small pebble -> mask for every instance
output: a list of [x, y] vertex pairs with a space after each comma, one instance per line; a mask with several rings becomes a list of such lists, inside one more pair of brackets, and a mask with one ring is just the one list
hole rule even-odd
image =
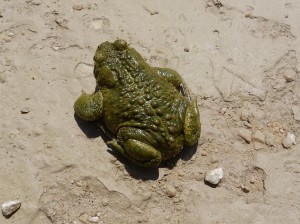
[[250, 129], [254, 126], [252, 124], [247, 121], [244, 121], [243, 124], [249, 129]]
[[252, 176], [250, 179], [250, 183], [253, 184], [256, 182], [256, 178]]
[[223, 115], [226, 113], [227, 109], [228, 108], [224, 107], [222, 109], [221, 107], [220, 113]]
[[147, 192], [143, 194], [143, 201], [147, 201], [148, 200], [152, 197], [152, 193], [151, 192]]
[[99, 217], [97, 216], [93, 216], [95, 217], [91, 217], [90, 216], [89, 221], [93, 223], [97, 223], [99, 221]]
[[219, 162], [219, 159], [217, 158], [212, 157], [211, 160], [211, 164], [215, 164]]
[[52, 148], [52, 144], [50, 143], [46, 143], [46, 148]]
[[12, 37], [16, 36], [15, 35], [15, 34], [11, 32], [7, 34], [7, 36]]
[[10, 201], [3, 203], [1, 208], [2, 210], [2, 214], [6, 217], [8, 217], [15, 213], [20, 207], [21, 206], [21, 202], [18, 200], [14, 200], [16, 201]]
[[38, 0], [28, 0], [26, 1], [29, 5], [33, 5], [38, 6], [42, 3]]
[[289, 148], [294, 144], [296, 143], [296, 136], [292, 133], [287, 133], [286, 137], [282, 140], [282, 143], [283, 147], [288, 149]]
[[110, 203], [109, 202], [107, 198], [104, 198], [102, 202], [103, 207], [104, 206], [106, 206]]
[[85, 213], [81, 215], [80, 214], [79, 220], [85, 223], [89, 220], [89, 215]]
[[205, 174], [202, 172], [196, 172], [198, 173], [194, 173], [194, 176], [195, 180], [199, 181], [203, 181], [205, 177]]
[[283, 75], [287, 82], [291, 82], [295, 80], [296, 78], [297, 73], [296, 72], [294, 69], [288, 68], [290, 69], [285, 69], [282, 71], [282, 75]]
[[238, 135], [248, 143], [252, 142], [251, 141], [251, 137], [252, 133], [250, 130], [245, 129], [241, 129], [238, 131]]
[[173, 198], [176, 194], [176, 190], [174, 186], [168, 185], [167, 185], [165, 189], [165, 192], [168, 197]]
[[23, 150], [27, 147], [26, 146], [22, 144], [18, 147], [22, 150]]
[[180, 202], [180, 199], [179, 198], [175, 198], [174, 197], [173, 202], [176, 203]]
[[268, 132], [265, 136], [265, 144], [269, 146], [274, 146], [275, 144], [275, 136], [273, 134], [269, 133]]
[[26, 114], [30, 112], [30, 109], [27, 107], [25, 107], [20, 110], [21, 114]]
[[159, 11], [155, 10], [154, 11], [150, 11], [150, 15], [155, 15], [159, 14]]
[[5, 36], [4, 38], [3, 36], [3, 40], [6, 42], [11, 42], [13, 38], [9, 36]]
[[265, 142], [265, 136], [263, 132], [262, 134], [262, 132], [258, 130], [257, 132], [256, 130], [252, 137], [252, 140], [257, 142], [262, 143], [264, 144]]
[[222, 179], [224, 174], [223, 169], [224, 168], [218, 168], [216, 169], [215, 169], [206, 174], [205, 181], [211, 184], [215, 185], [219, 184]]
[[207, 156], [209, 154], [205, 151], [202, 151], [201, 154], [201, 156]]
[[83, 186], [83, 182], [81, 181], [77, 181], [76, 184], [77, 187], [82, 187]]
[[189, 48], [185, 47], [187, 48], [184, 48], [184, 52], [189, 52]]
[[184, 171], [180, 169], [178, 172], [178, 176], [182, 177], [183, 175], [184, 177]]
[[241, 186], [241, 189], [244, 191], [242, 192], [249, 193], [250, 189], [249, 191], [249, 187], [248, 189], [243, 183]]
[[242, 110], [240, 114], [240, 118], [242, 121], [246, 121], [251, 114], [248, 110]]
[[73, 4], [73, 9], [79, 11], [83, 9], [83, 5], [81, 4], [75, 4], [74, 6]]

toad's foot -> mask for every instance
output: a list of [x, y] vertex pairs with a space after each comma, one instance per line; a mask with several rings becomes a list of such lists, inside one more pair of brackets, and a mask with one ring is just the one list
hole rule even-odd
[[74, 106], [75, 113], [82, 119], [88, 121], [94, 121], [100, 118], [102, 114], [102, 110], [103, 98], [102, 93], [99, 91], [91, 95], [84, 93], [75, 101]]

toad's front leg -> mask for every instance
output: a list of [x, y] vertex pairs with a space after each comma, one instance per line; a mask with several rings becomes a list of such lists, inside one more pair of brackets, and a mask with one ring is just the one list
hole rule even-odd
[[99, 91], [92, 94], [88, 94], [84, 93], [75, 101], [74, 106], [75, 113], [82, 119], [88, 121], [94, 121], [100, 118], [102, 114], [103, 108], [103, 98], [102, 93]]

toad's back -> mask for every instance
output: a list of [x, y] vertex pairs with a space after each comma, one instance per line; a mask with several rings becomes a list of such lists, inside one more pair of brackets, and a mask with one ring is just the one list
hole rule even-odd
[[[167, 142], [169, 145], [178, 141], [182, 142], [182, 134], [185, 111], [188, 104], [188, 100], [180, 94], [176, 88], [162, 77], [153, 71], [153, 69], [144, 62], [136, 59], [138, 53], [133, 49], [129, 49], [121, 53], [126, 56], [119, 55], [113, 58], [108, 66], [118, 79], [118, 81], [114, 88], [105, 88], [101, 90], [103, 95], [103, 118], [106, 126], [112, 133], [116, 134], [121, 127], [135, 127], [149, 132], [152, 136]], [[134, 55], [129, 58], [128, 55]]]

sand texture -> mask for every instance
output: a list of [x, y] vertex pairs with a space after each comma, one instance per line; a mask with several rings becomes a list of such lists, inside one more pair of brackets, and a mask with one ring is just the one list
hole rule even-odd
[[[10, 217], [0, 216], [0, 224], [45, 224], [134, 223], [251, 224], [295, 224], [300, 223], [300, 113], [300, 87], [298, 54], [300, 50], [300, 0], [264, 0], [164, 0], [94, 0], [78, 1], [48, 0], [1, 0], [0, 5], [0, 167], [0, 204], [12, 200], [18, 200], [22, 203], [20, 209]], [[95, 88], [93, 72], [93, 55], [99, 43], [112, 40], [123, 39], [140, 52], [150, 65], [173, 68], [178, 71], [197, 98], [201, 113], [202, 133], [197, 148], [185, 148], [173, 169], [164, 166], [158, 169], [148, 170], [137, 167], [121, 157], [105, 143], [106, 139], [95, 124], [83, 122], [74, 117], [73, 104], [82, 91], [93, 92]], [[207, 173], [217, 168], [223, 168], [224, 177], [216, 187], [208, 185], [204, 180]]]

